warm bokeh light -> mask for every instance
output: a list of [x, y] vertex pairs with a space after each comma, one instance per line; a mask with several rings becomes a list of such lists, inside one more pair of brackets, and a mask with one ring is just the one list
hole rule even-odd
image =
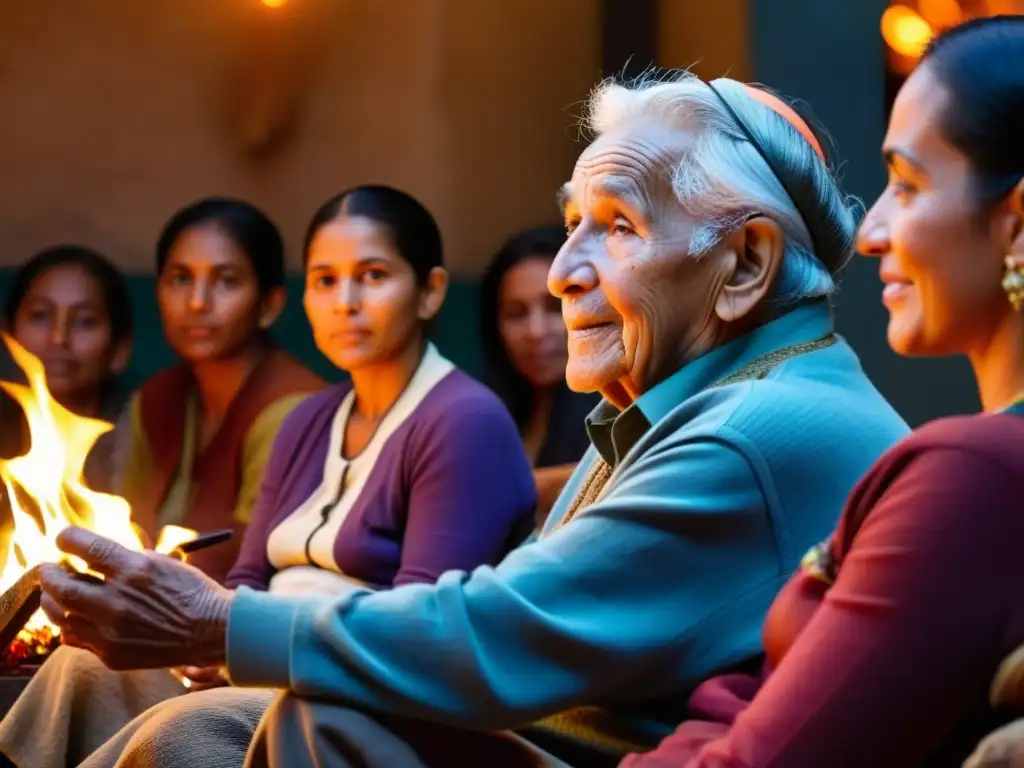
[[883, 14], [881, 21], [881, 29], [884, 40], [894, 51], [902, 55], [914, 58], [919, 57], [924, 51], [934, 34], [932, 26], [914, 10], [906, 6], [897, 5], [889, 7]]
[[963, 12], [957, 0], [920, 0], [919, 5], [921, 16], [935, 29], [942, 29], [959, 25], [965, 20]]
[[890, 68], [904, 75], [913, 68], [929, 43], [936, 35], [976, 18], [997, 15], [1024, 15], [1024, 0], [910, 0], [893, 3], [882, 15], [881, 31], [890, 53], [888, 60]]
[[287, 0], [262, 0], [264, 5], [269, 8], [279, 8], [283, 6], [287, 3]]
[[1020, 0], [985, 0], [982, 3], [985, 15], [1011, 15], [1024, 14], [1024, 1]]

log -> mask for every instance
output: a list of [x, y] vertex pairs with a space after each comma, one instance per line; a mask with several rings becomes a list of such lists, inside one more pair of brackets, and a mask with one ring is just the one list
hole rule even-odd
[[18, 581], [0, 596], [0, 654], [8, 648], [31, 617], [40, 608], [41, 591], [38, 566], [30, 569], [20, 577]]

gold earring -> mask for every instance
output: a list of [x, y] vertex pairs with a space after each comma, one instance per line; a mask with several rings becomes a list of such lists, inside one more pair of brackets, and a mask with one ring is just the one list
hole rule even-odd
[[1007, 257], [1005, 261], [1006, 269], [1001, 285], [1011, 305], [1015, 311], [1020, 311], [1024, 306], [1024, 265], [1018, 264], [1014, 257]]

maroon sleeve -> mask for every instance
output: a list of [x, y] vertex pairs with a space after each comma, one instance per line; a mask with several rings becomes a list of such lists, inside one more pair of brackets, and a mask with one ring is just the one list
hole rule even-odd
[[987, 689], [999, 663], [1021, 638], [1023, 605], [1007, 585], [1020, 585], [1024, 563], [1020, 551], [1024, 528], [1017, 481], [1021, 473], [986, 456], [955, 448], [928, 449], [911, 459], [876, 498], [857, 500], [869, 510], [824, 601], [749, 706], [723, 737], [706, 743], [697, 756], [670, 737], [652, 754], [632, 758], [631, 766], [750, 768], [765, 766], [822, 766], [855, 768], [916, 765], [934, 751], [969, 711], [985, 704]]

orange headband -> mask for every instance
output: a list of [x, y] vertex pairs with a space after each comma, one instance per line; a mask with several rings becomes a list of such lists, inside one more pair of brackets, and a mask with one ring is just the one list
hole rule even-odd
[[788, 122], [805, 139], [822, 161], [826, 162], [825, 155], [819, 142], [804, 119], [791, 107], [778, 97], [764, 90], [744, 84], [747, 95], [770, 109]]
[[[743, 84], [747, 94], [753, 99], [770, 109], [785, 120], [804, 138], [821, 160], [827, 164], [823, 150], [807, 123], [789, 106], [777, 97], [765, 91]], [[707, 83], [708, 87], [718, 98], [724, 107], [730, 114], [748, 141], [760, 155], [779, 181], [786, 193], [794, 203], [804, 221], [813, 243], [816, 247], [814, 232], [809, 223], [809, 219], [801, 208], [799, 198], [794, 195], [791, 187], [754, 136], [729, 103], [718, 91], [713, 83]]]

